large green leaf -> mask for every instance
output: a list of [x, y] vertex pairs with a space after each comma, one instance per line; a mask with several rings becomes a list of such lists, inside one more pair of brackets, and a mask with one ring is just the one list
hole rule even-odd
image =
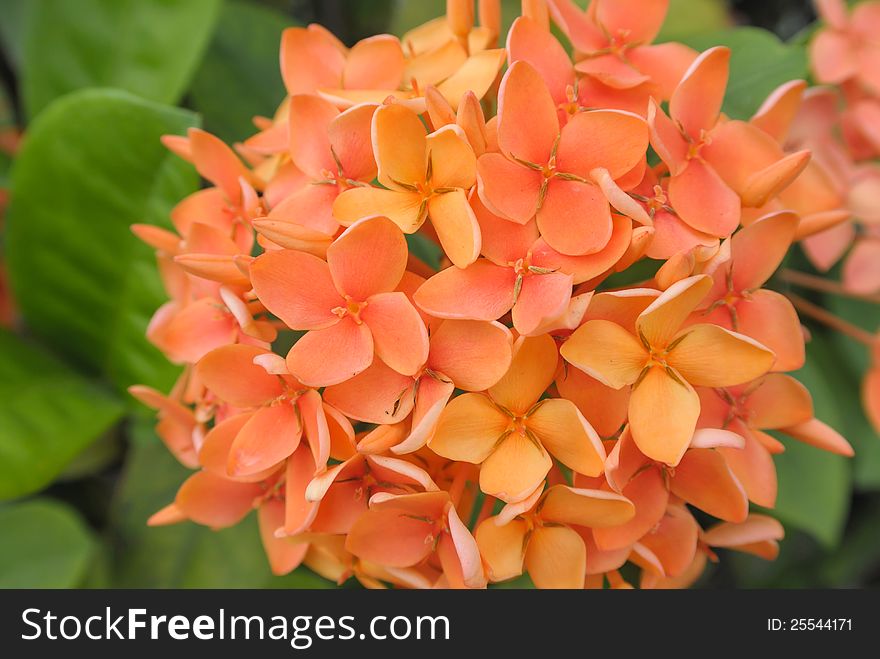
[[[852, 470], [849, 459], [831, 454], [793, 440], [784, 440], [786, 451], [775, 457], [779, 480], [779, 494], [775, 512], [783, 521], [809, 533], [825, 546], [834, 547], [838, 543], [848, 515], [851, 494]], [[823, 334], [816, 333], [808, 346], [806, 366], [794, 375], [808, 387], [813, 397], [817, 417], [840, 431], [845, 429], [834, 391], [836, 385], [828, 376], [828, 359], [834, 359]]]
[[218, 25], [205, 57], [193, 80], [189, 94], [193, 107], [202, 114], [205, 129], [228, 141], [241, 140], [256, 131], [251, 119], [256, 115], [271, 116], [285, 93], [280, 73], [279, 54], [281, 31], [292, 23], [291, 19], [276, 11], [238, 1], [229, 1], [223, 7]]
[[0, 509], [0, 552], [0, 588], [69, 588], [78, 586], [86, 573], [94, 546], [91, 534], [75, 511], [62, 503], [46, 499], [38, 499], [25, 502], [3, 505]]
[[116, 397], [72, 370], [55, 358], [6, 331], [0, 330], [0, 500], [22, 496], [39, 490], [51, 482], [76, 456], [110, 428], [122, 415], [123, 405]]
[[733, 29], [685, 36], [682, 41], [701, 51], [721, 45], [731, 48], [730, 78], [724, 102], [724, 111], [730, 116], [737, 119], [748, 119], [775, 88], [789, 80], [806, 78], [807, 72], [807, 55], [803, 45], [785, 44], [769, 31], [754, 27], [741, 27]]
[[145, 525], [150, 515], [173, 500], [177, 489], [190, 472], [181, 467], [149, 431], [144, 431], [139, 421], [136, 431], [137, 438], [132, 447], [119, 490], [114, 500], [111, 515], [112, 529], [111, 533], [112, 553], [117, 561], [113, 567], [114, 585], [118, 587], [160, 588], [194, 588], [328, 587], [330, 583], [303, 569], [281, 579], [272, 577], [261, 546], [255, 516], [251, 515], [238, 526], [217, 532], [188, 522], [168, 527], [150, 528]]
[[54, 99], [76, 89], [98, 86], [118, 87], [161, 103], [176, 103], [186, 90], [214, 28], [220, 0], [29, 0], [31, 5], [24, 38], [21, 84], [26, 115], [33, 118]]
[[30, 329], [56, 350], [93, 372], [106, 374], [120, 391], [136, 381], [167, 388], [177, 372], [143, 336], [150, 317], [167, 297], [160, 283], [152, 251], [131, 234], [129, 226], [137, 221], [168, 225], [168, 212], [175, 202], [196, 188], [198, 180], [193, 168], [165, 150], [159, 136], [168, 133], [181, 133], [198, 121], [192, 113], [151, 103], [117, 90], [81, 90], [55, 102], [33, 123], [12, 172], [12, 199], [7, 218], [6, 248], [12, 288]]

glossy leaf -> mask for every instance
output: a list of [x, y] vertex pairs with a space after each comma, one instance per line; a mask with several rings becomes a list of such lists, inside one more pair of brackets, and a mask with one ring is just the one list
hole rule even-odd
[[76, 511], [62, 503], [48, 499], [36, 499], [30, 501], [0, 506], [0, 538], [5, 539], [0, 544], [0, 589], [17, 588], [70, 588], [78, 586], [86, 574], [95, 545], [92, 535]]
[[176, 104], [186, 90], [212, 33], [219, 8], [219, 0], [76, 0], [29, 0], [30, 7], [24, 38], [21, 84], [26, 116], [33, 118], [54, 99], [74, 90], [86, 87], [109, 86], [121, 88], [153, 101]]
[[167, 298], [159, 279], [152, 250], [138, 241], [129, 230], [132, 223], [146, 221], [167, 226], [170, 208], [198, 185], [193, 168], [165, 150], [158, 139], [165, 133], [182, 133], [197, 122], [193, 114], [143, 101], [124, 92], [109, 90], [83, 90], [57, 101], [33, 123], [12, 172], [12, 199], [7, 218], [6, 248], [11, 286], [29, 328], [55, 350], [94, 373], [105, 374], [120, 391], [137, 382], [169, 388], [176, 370], [143, 336], [151, 315]]
[[193, 80], [190, 95], [194, 108], [202, 114], [205, 129], [228, 141], [241, 140], [255, 132], [252, 119], [256, 115], [271, 117], [284, 94], [278, 61], [278, 50], [283, 29], [292, 24], [291, 20], [279, 12], [244, 2], [230, 1], [223, 5], [217, 27], [202, 63]]
[[122, 415], [123, 405], [117, 397], [74, 371], [52, 356], [4, 330], [0, 330], [0, 500], [15, 498], [38, 491], [47, 485], [79, 454], [109, 429]]

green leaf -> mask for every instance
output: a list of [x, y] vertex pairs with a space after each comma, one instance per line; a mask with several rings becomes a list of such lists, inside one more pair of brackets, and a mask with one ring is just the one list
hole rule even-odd
[[726, 1], [721, 0], [670, 0], [666, 18], [660, 33], [655, 41], [659, 42], [674, 41], [680, 41], [696, 34], [725, 28], [730, 24], [731, 20]]
[[0, 330], [0, 500], [18, 497], [38, 491], [47, 485], [82, 451], [109, 429], [121, 416], [124, 406], [115, 396], [73, 371], [55, 358], [6, 331]]
[[[826, 547], [835, 547], [839, 542], [848, 514], [851, 496], [852, 468], [849, 459], [822, 451], [794, 440], [784, 439], [786, 450], [775, 457], [779, 481], [779, 493], [775, 513], [784, 522], [808, 532]], [[843, 428], [842, 418], [834, 392], [834, 384], [828, 377], [828, 360], [833, 358], [823, 335], [816, 333], [808, 346], [806, 366], [794, 375], [808, 387], [813, 397], [817, 417], [839, 431]]]
[[0, 506], [0, 538], [5, 539], [0, 544], [0, 588], [70, 588], [78, 586], [87, 570], [94, 546], [91, 534], [78, 514], [71, 508], [61, 503], [47, 499], [38, 499], [30, 501]]
[[781, 84], [794, 79], [804, 79], [807, 75], [807, 55], [804, 45], [785, 44], [769, 31], [754, 27], [740, 27], [734, 29], [691, 35], [681, 39], [684, 43], [700, 51], [719, 45], [727, 46], [731, 49], [730, 76], [723, 108], [728, 115], [736, 119], [749, 119], [771, 92]]
[[[860, 490], [880, 490], [880, 439], [877, 432], [867, 419], [861, 401], [861, 383], [870, 362], [870, 356], [866, 346], [839, 332], [834, 332], [831, 337], [829, 349], [836, 357], [829, 366], [828, 375], [836, 380], [835, 393], [844, 419], [845, 433], [856, 451], [854, 476], [856, 485]], [[835, 295], [826, 295], [823, 303], [831, 312], [871, 332], [880, 331], [880, 305]]]
[[106, 375], [120, 391], [137, 382], [168, 388], [178, 371], [143, 336], [151, 315], [168, 298], [161, 285], [152, 251], [130, 233], [130, 224], [140, 221], [169, 226], [168, 213], [174, 204], [198, 186], [194, 168], [166, 151], [159, 139], [165, 133], [182, 133], [198, 119], [191, 113], [150, 103], [118, 90], [82, 90], [55, 102], [33, 123], [12, 171], [12, 199], [7, 218], [6, 248], [11, 286], [29, 328], [54, 349], [93, 373]]
[[331, 583], [303, 569], [280, 579], [272, 576], [262, 548], [254, 513], [237, 526], [216, 532], [188, 522], [166, 527], [149, 528], [145, 525], [149, 516], [172, 501], [178, 488], [190, 473], [178, 464], [163, 445], [156, 440], [151, 431], [140, 426], [136, 430], [136, 440], [132, 447], [120, 488], [113, 503], [111, 514], [111, 542], [116, 562], [113, 568], [114, 586], [133, 588], [195, 588], [328, 587]]
[[54, 99], [76, 89], [98, 86], [118, 87], [157, 102], [176, 104], [187, 88], [212, 33], [219, 10], [219, 0], [31, 0], [32, 5], [24, 37], [21, 83], [25, 111], [28, 117], [34, 117]]
[[278, 12], [252, 4], [230, 0], [223, 7], [218, 25], [204, 59], [193, 80], [189, 95], [193, 107], [202, 114], [205, 129], [228, 141], [242, 140], [256, 131], [251, 119], [256, 115], [272, 117], [285, 92], [279, 68], [279, 52], [281, 32], [292, 23], [291, 19]]

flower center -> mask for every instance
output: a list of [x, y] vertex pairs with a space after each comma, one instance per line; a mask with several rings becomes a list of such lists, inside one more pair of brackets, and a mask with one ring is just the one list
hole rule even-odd
[[346, 306], [337, 306], [330, 311], [341, 319], [350, 316], [359, 324], [363, 322], [360, 315], [369, 303], [365, 301], [357, 301], [349, 296], [345, 296]]

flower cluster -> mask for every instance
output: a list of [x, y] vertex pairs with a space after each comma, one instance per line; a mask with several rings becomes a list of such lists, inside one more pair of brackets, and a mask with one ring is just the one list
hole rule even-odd
[[[289, 28], [281, 40], [281, 69], [288, 94], [273, 118], [257, 118], [258, 133], [233, 149], [201, 129], [165, 139], [168, 147], [194, 165], [210, 186], [184, 199], [172, 212], [174, 231], [138, 224], [135, 233], [155, 248], [170, 301], [158, 310], [148, 329], [150, 340], [185, 369], [170, 395], [135, 386], [131, 393], [158, 411], [158, 433], [180, 462], [196, 471], [151, 524], [189, 520], [216, 528], [234, 525], [256, 507], [264, 546], [276, 574], [304, 564], [339, 583], [353, 576], [368, 587], [480, 587], [527, 573], [538, 588], [667, 587], [690, 585], [721, 547], [774, 558], [783, 527], [767, 515], [750, 513], [750, 502], [772, 509], [777, 494], [773, 456], [785, 447], [769, 430], [848, 456], [848, 442], [814, 417], [810, 393], [787, 373], [804, 365], [804, 333], [790, 300], [765, 286], [793, 242], [845, 220], [837, 188], [814, 183], [822, 174], [808, 152], [784, 138], [803, 85], [794, 82], [775, 93], [751, 121], [732, 120], [722, 113], [730, 52], [721, 46], [699, 54], [676, 42], [652, 45], [667, 12], [665, 0], [593, 0], [585, 12], [568, 0], [526, 0], [501, 49], [499, 1], [473, 1], [449, 0], [446, 15], [403, 36], [374, 36], [347, 48], [320, 26]], [[573, 44], [573, 59], [550, 30], [551, 20]]]

